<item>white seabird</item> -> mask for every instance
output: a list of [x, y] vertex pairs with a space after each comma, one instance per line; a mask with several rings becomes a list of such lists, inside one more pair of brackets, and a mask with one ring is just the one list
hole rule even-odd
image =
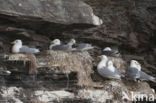
[[107, 48], [104, 48], [102, 52], [103, 52], [103, 55], [112, 56], [118, 56], [116, 57], [120, 56], [120, 54], [118, 50], [114, 50], [109, 47], [105, 47]]
[[129, 77], [133, 79], [134, 80], [138, 79], [142, 81], [145, 80], [145, 81], [149, 81], [156, 82], [156, 78], [154, 78], [154, 77], [149, 75], [146, 73], [142, 71], [141, 72], [141, 67], [140, 63], [135, 60], [131, 60], [130, 68], [128, 68], [126, 72], [128, 76]]
[[78, 44], [78, 47], [77, 45], [76, 50], [82, 51], [89, 50], [94, 48], [91, 44], [87, 44], [83, 43], [82, 44]]
[[[84, 51], [89, 50], [94, 48], [91, 44], [85, 43], [79, 43], [81, 44], [77, 44], [76, 50], [80, 51]], [[72, 40], [77, 41], [75, 39]]]
[[33, 48], [29, 48], [28, 46], [22, 45], [22, 41], [20, 40], [16, 40], [10, 44], [13, 44], [12, 48], [12, 52], [15, 53], [22, 53], [20, 52], [25, 53], [36, 53], [40, 52], [39, 49]]
[[126, 71], [126, 76], [127, 78], [132, 80], [137, 81], [140, 77], [141, 66], [140, 63], [135, 60], [131, 60], [130, 65], [130, 66]]
[[56, 46], [61, 45], [61, 41], [58, 39], [53, 39], [55, 40], [51, 41], [51, 45], [49, 47], [50, 50], [52, 50], [54, 46], [55, 47]]
[[[99, 57], [101, 58], [101, 60], [98, 65], [97, 68], [98, 73], [103, 77], [111, 79], [120, 79], [125, 76], [123, 75], [113, 66], [113, 63], [110, 59], [109, 62], [107, 56], [103, 55]], [[108, 62], [108, 66], [106, 66], [107, 60]]]
[[72, 39], [66, 44], [61, 44], [60, 40], [58, 39], [56, 39], [52, 41], [50, 47], [51, 50], [60, 50], [67, 51], [65, 50], [69, 51], [67, 50], [73, 50], [72, 45], [76, 43], [77, 42], [73, 39]]

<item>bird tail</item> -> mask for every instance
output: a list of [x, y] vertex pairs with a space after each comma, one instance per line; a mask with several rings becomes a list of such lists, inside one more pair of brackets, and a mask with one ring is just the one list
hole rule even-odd
[[155, 78], [151, 76], [149, 79], [151, 81], [155, 83], [156, 83], [156, 78]]
[[89, 46], [91, 47], [87, 47], [85, 50], [95, 49], [93, 48], [95, 47]]
[[40, 50], [38, 49], [34, 49], [35, 54], [36, 53], [40, 52]]

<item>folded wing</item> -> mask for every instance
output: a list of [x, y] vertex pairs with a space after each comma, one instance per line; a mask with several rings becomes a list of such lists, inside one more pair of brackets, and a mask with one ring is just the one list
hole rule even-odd
[[29, 53], [36, 53], [40, 52], [39, 49], [34, 48], [30, 48], [27, 46], [23, 46], [20, 48], [20, 52]]

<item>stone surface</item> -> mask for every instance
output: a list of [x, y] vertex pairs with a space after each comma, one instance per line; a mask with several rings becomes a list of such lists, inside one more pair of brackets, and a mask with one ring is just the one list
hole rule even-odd
[[[90, 103], [97, 103], [118, 102], [123, 103], [127, 101], [132, 101], [133, 99], [132, 93], [135, 94], [140, 94], [142, 95], [147, 94], [148, 99], [152, 95], [155, 99], [155, 94], [149, 84], [145, 82], [141, 82], [139, 83], [131, 81], [127, 81], [126, 79], [120, 80], [110, 80], [103, 78], [98, 74], [96, 70], [93, 72], [88, 68], [93, 69], [92, 59], [87, 52], [73, 52], [51, 51], [47, 51], [44, 53], [36, 55], [37, 62], [36, 63], [37, 75], [30, 75], [28, 71], [32, 68], [28, 65], [30, 65], [32, 61], [28, 54], [12, 54], [8, 55], [7, 60], [1, 59], [3, 64], [11, 64], [9, 65], [4, 65], [7, 69], [7, 70], [11, 71], [11, 74], [7, 76], [2, 76], [2, 82], [0, 86], [1, 90], [0, 96], [2, 101], [15, 101], [15, 103], [23, 103], [33, 101], [37, 101], [42, 103], [52, 102], [57, 103], [72, 99], [73, 101], [82, 100], [83, 103], [85, 100]], [[123, 73], [128, 66], [126, 62], [122, 58], [118, 57], [108, 57], [108, 59], [113, 60], [116, 67]], [[69, 61], [70, 58], [73, 62]]]
[[7, 0], [5, 1], [1, 1], [0, 4], [0, 14], [3, 15], [7, 15], [17, 17], [15, 18], [21, 19], [21, 18], [30, 20], [34, 18], [35, 19], [47, 21], [57, 23], [65, 24], [82, 23], [86, 23], [96, 25], [100, 25], [102, 24], [102, 20], [98, 18], [98, 17], [94, 15], [92, 8], [88, 5], [84, 3], [79, 0], [40, 0], [30, 0], [26, 2], [27, 1], [15, 0], [14, 2], [11, 0]]
[[[0, 83], [0, 100], [14, 103], [18, 103], [22, 102], [27, 103], [41, 103], [40, 98], [35, 96], [35, 92], [40, 91], [45, 91], [46, 94], [41, 95], [41, 97], [46, 97], [50, 101], [49, 97], [54, 97], [53, 92], [64, 91], [65, 93], [74, 95], [74, 99], [67, 98], [62, 95], [63, 99], [58, 99], [60, 95], [54, 99], [53, 103], [90, 103], [100, 101], [108, 103], [127, 103], [127, 101], [120, 101], [124, 94], [131, 96], [131, 90], [135, 93], [139, 92], [144, 94], [154, 94], [153, 89], [156, 89], [156, 83], [146, 82], [137, 83], [133, 82], [109, 80], [102, 78], [97, 74], [96, 68], [98, 61], [96, 58], [101, 52], [105, 46], [118, 47], [122, 55], [121, 58], [109, 58], [123, 65], [115, 65], [123, 74], [131, 59], [138, 60], [142, 65], [142, 70], [147, 73], [155, 77], [156, 77], [156, 37], [156, 1], [154, 0], [80, 0], [26, 0], [4, 0], [0, 2]], [[71, 72], [68, 71], [68, 75], [63, 71], [59, 71], [58, 65], [50, 67], [45, 65], [48, 64], [48, 60], [43, 59], [50, 54], [44, 55], [49, 46], [50, 41], [55, 38], [59, 38], [64, 43], [68, 42], [71, 38], [75, 38], [78, 43], [90, 43], [96, 48], [88, 53], [93, 57], [92, 63], [89, 62], [93, 68], [88, 67], [90, 72], [86, 72], [92, 77], [90, 78], [94, 83], [90, 85], [79, 85], [77, 77], [83, 75], [83, 72], [78, 71], [79, 68], [74, 69], [69, 66]], [[30, 65], [29, 59], [27, 62], [12, 60], [14, 61], [8, 61], [5, 59], [10, 52], [11, 47], [10, 43], [16, 39], [21, 39], [25, 45], [29, 45], [31, 47], [35, 47], [40, 49], [41, 53], [36, 55], [37, 59], [42, 66], [37, 67], [37, 75], [29, 75]], [[80, 64], [87, 61], [81, 59], [79, 61]], [[11, 72], [11, 74], [4, 74], [7, 70]], [[65, 61], [66, 65], [70, 64], [69, 61]], [[51, 59], [55, 61], [57, 59]], [[99, 26], [92, 26], [97, 25]]]

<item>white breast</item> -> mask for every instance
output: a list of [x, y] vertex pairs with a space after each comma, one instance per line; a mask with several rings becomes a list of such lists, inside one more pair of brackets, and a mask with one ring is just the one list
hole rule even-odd
[[99, 69], [105, 67], [106, 67], [106, 62], [107, 61], [104, 60], [100, 61], [100, 62], [97, 67], [97, 69]]
[[20, 51], [20, 46], [16, 45], [15, 44], [12, 48], [12, 52], [15, 53], [19, 53]]

